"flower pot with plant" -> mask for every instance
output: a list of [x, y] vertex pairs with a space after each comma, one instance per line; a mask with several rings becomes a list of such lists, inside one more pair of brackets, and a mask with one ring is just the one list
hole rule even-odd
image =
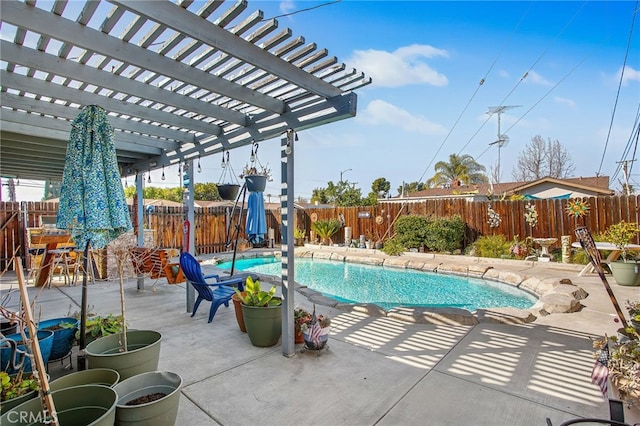
[[258, 157], [258, 143], [254, 142], [252, 148], [250, 159], [250, 162], [245, 165], [241, 174], [240, 173], [240, 178], [245, 180], [246, 189], [250, 192], [264, 192], [267, 182], [272, 180], [271, 173], [271, 169], [266, 165], [262, 165]]
[[277, 343], [281, 336], [282, 328], [282, 299], [275, 296], [276, 287], [272, 286], [269, 291], [264, 291], [259, 280], [253, 280], [250, 275], [246, 281], [244, 292], [235, 290], [241, 301], [244, 320], [247, 332], [251, 342], [254, 346], [263, 347], [273, 346]]
[[40, 387], [36, 378], [30, 373], [26, 373], [22, 371], [11, 375], [3, 370], [0, 374], [0, 414], [30, 399], [35, 398]]
[[295, 332], [294, 337], [294, 344], [300, 344], [304, 343], [304, 330], [310, 323], [312, 319], [312, 314], [307, 311], [303, 308], [295, 308], [294, 311], [294, 328]]
[[324, 349], [328, 340], [331, 322], [329, 315], [322, 315], [316, 316], [315, 305], [312, 313], [310, 321], [304, 323], [301, 327], [303, 334], [305, 349], [312, 350], [320, 350]]
[[323, 244], [326, 242], [329, 246], [331, 243], [331, 237], [335, 234], [341, 229], [342, 223], [337, 219], [321, 219], [311, 223], [312, 229], [320, 238], [320, 243]]
[[637, 223], [621, 221], [608, 227], [605, 233], [606, 240], [614, 245], [621, 252], [621, 259], [609, 263], [612, 274], [619, 285], [628, 286], [636, 286], [640, 285], [640, 265], [637, 260], [629, 254], [628, 246], [633, 238], [637, 237], [639, 231]]
[[218, 182], [216, 185], [218, 192], [222, 200], [234, 201], [237, 197], [240, 187], [240, 185], [236, 177], [229, 159], [229, 152], [223, 150], [222, 154], [223, 158], [221, 165], [222, 173]]
[[296, 228], [294, 231], [294, 242], [295, 246], [303, 246], [304, 244], [304, 240], [306, 235], [306, 231], [305, 230], [300, 228]]

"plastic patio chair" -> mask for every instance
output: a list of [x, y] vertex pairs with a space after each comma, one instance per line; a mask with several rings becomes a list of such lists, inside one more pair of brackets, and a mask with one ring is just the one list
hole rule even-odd
[[[223, 304], [228, 307], [236, 287], [242, 292], [244, 289], [244, 283], [246, 279], [246, 275], [232, 277], [224, 279], [220, 279], [219, 275], [215, 274], [204, 276], [201, 270], [200, 262], [190, 254], [185, 252], [180, 255], [180, 265], [187, 280], [198, 292], [198, 296], [195, 302], [191, 318], [195, 315], [200, 304], [204, 299], [211, 302], [208, 322], [211, 323], [218, 308]], [[206, 279], [215, 279], [215, 282], [208, 283]]]

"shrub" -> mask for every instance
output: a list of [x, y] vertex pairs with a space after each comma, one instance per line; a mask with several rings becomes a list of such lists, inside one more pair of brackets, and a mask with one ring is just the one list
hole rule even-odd
[[429, 224], [427, 228], [427, 233], [425, 241], [425, 245], [430, 249], [439, 252], [451, 252], [461, 248], [466, 229], [466, 224], [461, 217], [456, 215], [456, 216], [449, 218], [436, 219]]
[[312, 223], [311, 227], [317, 234], [321, 239], [321, 244], [326, 241], [331, 242], [331, 237], [341, 229], [342, 224], [339, 220], [335, 219], [330, 219], [324, 220], [320, 219]]
[[406, 248], [420, 248], [426, 243], [429, 226], [434, 220], [428, 216], [411, 215], [398, 218], [394, 225], [394, 230], [399, 244]]
[[472, 244], [472, 248], [475, 252], [475, 256], [481, 257], [498, 258], [510, 255], [511, 242], [505, 239], [504, 235], [500, 234], [499, 235], [485, 236], [480, 237]]
[[388, 255], [397, 256], [403, 253], [406, 249], [400, 242], [396, 236], [385, 241], [381, 251]]

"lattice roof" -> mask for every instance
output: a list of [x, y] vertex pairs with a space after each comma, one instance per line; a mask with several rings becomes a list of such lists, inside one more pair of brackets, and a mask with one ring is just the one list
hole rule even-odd
[[206, 3], [187, 1], [62, 1], [47, 2], [3, 0], [0, 4], [2, 38], [0, 48], [0, 174], [8, 177], [61, 180], [71, 122], [86, 105], [98, 105], [107, 110], [116, 132], [116, 148], [123, 175], [153, 169], [282, 135], [289, 128], [300, 130], [355, 116], [357, 95], [352, 91], [372, 82], [362, 73], [348, 70], [326, 51], [285, 29], [279, 29], [276, 19], [265, 20], [262, 11], [247, 12], [248, 1], [227, 2], [210, 0]]

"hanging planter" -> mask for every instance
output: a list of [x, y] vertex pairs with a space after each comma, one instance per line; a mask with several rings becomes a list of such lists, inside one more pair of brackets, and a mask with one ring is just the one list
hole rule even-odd
[[258, 143], [254, 142], [251, 153], [250, 162], [244, 166], [243, 171], [239, 177], [245, 179], [245, 184], [249, 192], [264, 192], [267, 181], [271, 181], [271, 170], [266, 166], [262, 165], [258, 158], [257, 151], [258, 153]]
[[245, 181], [247, 188], [248, 192], [264, 192], [266, 186], [267, 180], [267, 176], [261, 175], [249, 175], [245, 177]]
[[222, 200], [233, 201], [236, 199], [240, 188], [240, 184], [218, 184], [217, 186], [218, 192]]
[[223, 158], [221, 163], [222, 173], [216, 185], [220, 196], [222, 200], [235, 201], [238, 195], [240, 185], [230, 162], [229, 156], [229, 152], [225, 153], [224, 149], [222, 154]]

